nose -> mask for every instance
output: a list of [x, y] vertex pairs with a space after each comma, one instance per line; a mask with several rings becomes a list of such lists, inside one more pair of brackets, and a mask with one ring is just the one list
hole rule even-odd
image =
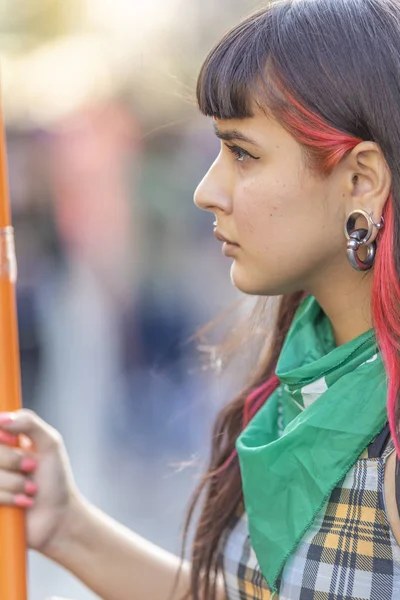
[[218, 212], [231, 213], [231, 198], [229, 182], [229, 175], [219, 162], [220, 157], [218, 157], [208, 171], [196, 189], [194, 196], [194, 202], [198, 208], [217, 214]]

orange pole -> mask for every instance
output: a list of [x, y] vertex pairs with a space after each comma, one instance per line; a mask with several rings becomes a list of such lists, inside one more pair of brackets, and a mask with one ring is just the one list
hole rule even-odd
[[[21, 408], [21, 381], [15, 287], [17, 274], [13, 230], [11, 222], [4, 124], [0, 109], [0, 412], [10, 412]], [[20, 508], [14, 507], [0, 507], [0, 600], [27, 600], [27, 560], [24, 511]]]

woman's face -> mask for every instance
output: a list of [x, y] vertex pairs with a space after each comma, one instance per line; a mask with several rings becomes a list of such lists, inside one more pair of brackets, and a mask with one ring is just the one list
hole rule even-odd
[[221, 152], [196, 190], [195, 203], [200, 208], [215, 213], [217, 222], [216, 236], [234, 243], [224, 245], [223, 252], [233, 260], [231, 275], [234, 285], [244, 293], [260, 295], [278, 295], [299, 290], [311, 291], [327, 273], [343, 268], [350, 269], [346, 261], [344, 227], [347, 214], [342, 183], [335, 170], [330, 176], [321, 177], [307, 168], [303, 149], [287, 131], [274, 120], [263, 115], [241, 120], [215, 120], [216, 135], [221, 139]]

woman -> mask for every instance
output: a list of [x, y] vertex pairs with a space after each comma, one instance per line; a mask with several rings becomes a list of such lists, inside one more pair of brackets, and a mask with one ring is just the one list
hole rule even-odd
[[[224, 254], [233, 259], [231, 275], [234, 284], [247, 295], [282, 296], [271, 346], [245, 390], [219, 416], [214, 432], [210, 467], [189, 511], [189, 523], [200, 495], [204, 499], [189, 564], [185, 565], [174, 598], [186, 591], [191, 600], [221, 599], [342, 600], [360, 599], [391, 600], [400, 597], [400, 523], [396, 491], [396, 454], [400, 449], [398, 428], [400, 373], [400, 19], [400, 7], [396, 0], [286, 0], [274, 3], [243, 22], [221, 40], [206, 59], [197, 82], [200, 111], [214, 119], [215, 132], [221, 140], [221, 152], [196, 191], [195, 204], [216, 214], [216, 238], [224, 242]], [[33, 414], [25, 411], [0, 417], [0, 503], [27, 507], [29, 545], [66, 567], [105, 600], [168, 599], [180, 561], [118, 525], [83, 499], [74, 484], [60, 436]], [[33, 441], [35, 453], [9, 448], [16, 433], [24, 433]]]

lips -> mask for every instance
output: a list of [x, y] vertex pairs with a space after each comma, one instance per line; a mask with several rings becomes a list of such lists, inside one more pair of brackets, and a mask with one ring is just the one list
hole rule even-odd
[[222, 234], [218, 229], [214, 229], [214, 235], [217, 240], [223, 243], [226, 243], [232, 245], [237, 246], [239, 245], [230, 240], [223, 235]]

